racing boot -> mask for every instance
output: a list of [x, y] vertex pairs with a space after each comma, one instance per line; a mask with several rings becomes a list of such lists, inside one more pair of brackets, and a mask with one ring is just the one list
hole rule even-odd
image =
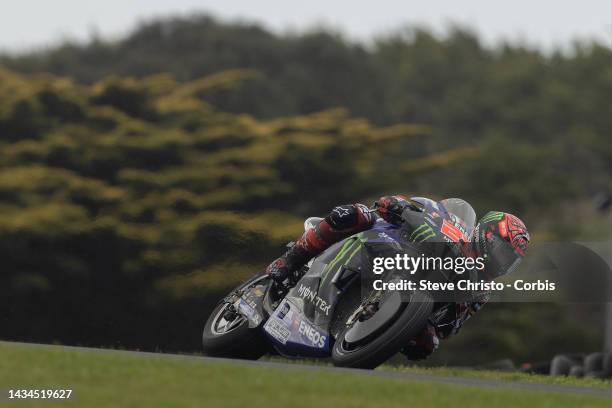
[[273, 279], [277, 286], [282, 286], [283, 282], [294, 272], [301, 268], [314, 256], [298, 241], [292, 246], [280, 257], [271, 263], [266, 269], [266, 273]]

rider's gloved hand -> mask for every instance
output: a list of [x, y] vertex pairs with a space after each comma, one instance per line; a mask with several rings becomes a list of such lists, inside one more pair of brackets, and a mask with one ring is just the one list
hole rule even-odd
[[431, 355], [439, 346], [439, 340], [434, 327], [429, 323], [424, 330], [420, 334], [410, 341], [408, 345], [404, 347], [401, 351], [409, 360], [420, 360], [425, 359]]
[[398, 225], [401, 224], [402, 220], [401, 216], [404, 209], [410, 206], [410, 201], [406, 197], [399, 195], [392, 196], [384, 196], [382, 197], [374, 203], [374, 207], [382, 218], [387, 222]]

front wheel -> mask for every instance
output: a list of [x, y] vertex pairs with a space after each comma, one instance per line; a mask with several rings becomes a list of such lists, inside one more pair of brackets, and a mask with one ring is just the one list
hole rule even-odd
[[204, 353], [209, 356], [220, 357], [250, 359], [258, 359], [266, 353], [267, 349], [266, 344], [258, 328], [250, 329], [246, 318], [235, 311], [232, 304], [224, 302], [218, 305], [212, 312], [205, 325], [202, 338]]
[[434, 307], [434, 303], [427, 293], [415, 292], [409, 302], [387, 329], [373, 338], [369, 338], [365, 341], [352, 343], [345, 338], [352, 327], [346, 328], [340, 332], [332, 350], [332, 360], [335, 366], [372, 369], [383, 363], [395, 354], [413, 338], [419, 334], [425, 327]]

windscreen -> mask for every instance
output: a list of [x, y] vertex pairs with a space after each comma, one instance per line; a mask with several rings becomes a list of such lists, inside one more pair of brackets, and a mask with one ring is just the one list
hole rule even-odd
[[445, 207], [448, 212], [453, 214], [459, 218], [464, 221], [469, 230], [468, 233], [470, 233], [474, 228], [476, 224], [476, 214], [473, 208], [469, 203], [462, 199], [456, 198], [450, 198], [441, 201], [440, 203]]

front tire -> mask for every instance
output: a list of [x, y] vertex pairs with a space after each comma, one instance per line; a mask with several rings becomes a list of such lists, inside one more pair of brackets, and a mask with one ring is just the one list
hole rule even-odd
[[419, 334], [427, 324], [427, 320], [433, 311], [434, 303], [427, 293], [415, 292], [410, 301], [397, 319], [383, 332], [375, 338], [367, 343], [354, 345], [346, 342], [345, 336], [350, 328], [346, 328], [340, 332], [332, 350], [332, 360], [335, 366], [372, 369], [383, 363], [396, 353], [413, 338]]
[[203, 333], [202, 341], [204, 353], [209, 356], [217, 357], [236, 358], [255, 360], [264, 355], [267, 351], [267, 347], [259, 328], [249, 328], [247, 319], [241, 315], [236, 313], [233, 319], [226, 318], [232, 305], [224, 302], [219, 304], [213, 311], [206, 322]]

